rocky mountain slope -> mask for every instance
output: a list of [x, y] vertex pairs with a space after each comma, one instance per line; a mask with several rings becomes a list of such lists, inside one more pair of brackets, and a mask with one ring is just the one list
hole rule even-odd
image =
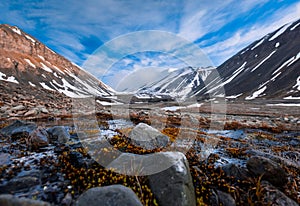
[[195, 95], [199, 96], [206, 95], [209, 93], [217, 95], [217, 91], [220, 86], [224, 87], [226, 93], [225, 95], [230, 98], [238, 98], [244, 100], [253, 100], [258, 98], [280, 100], [295, 100], [300, 99], [300, 28], [300, 20], [287, 24], [273, 32], [254, 42], [235, 55], [217, 68], [221, 78], [210, 76], [206, 79], [211, 84], [207, 87], [208, 91], [203, 90], [195, 91]]
[[139, 92], [158, 95], [167, 93], [174, 97], [180, 98], [195, 97], [199, 99], [205, 99], [215, 97], [225, 97], [229, 99], [249, 100], [260, 99], [266, 99], [288, 101], [295, 101], [300, 100], [300, 19], [298, 21], [287, 24], [261, 38], [248, 46], [229, 59], [217, 68], [216, 72], [211, 72], [207, 77], [207, 73], [202, 74], [191, 68], [180, 69], [173, 72], [166, 78], [154, 83], [150, 84], [152, 86], [142, 88]]
[[203, 87], [205, 79], [207, 78], [213, 68], [214, 67], [202, 68], [197, 68], [187, 67], [180, 69], [169, 69], [167, 74], [161, 79], [156, 82], [148, 84], [139, 90], [138, 93], [143, 94], [151, 93], [154, 94], [160, 94], [169, 95], [175, 98], [185, 98], [193, 94], [193, 91], [196, 91]]
[[2, 24], [0, 28], [0, 118], [36, 117], [41, 114], [45, 116], [70, 115], [71, 111], [72, 98], [80, 98], [92, 95], [100, 99], [104, 99], [110, 102], [110, 98], [115, 92], [108, 86], [104, 84], [96, 78], [68, 60], [50, 49], [33, 37], [16, 27]]
[[6, 25], [0, 25], [0, 75], [1, 85], [5, 82], [17, 84], [21, 86], [23, 90], [29, 90], [43, 89], [47, 92], [52, 91], [56, 91], [70, 97], [83, 97], [88, 95], [103, 96], [110, 96], [114, 91], [109, 87], [79, 67], [53, 51], [31, 36], [22, 31], [17, 27]]

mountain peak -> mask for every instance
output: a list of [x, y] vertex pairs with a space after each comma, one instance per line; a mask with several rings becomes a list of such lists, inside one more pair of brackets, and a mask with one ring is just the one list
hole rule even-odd
[[112, 89], [78, 66], [50, 49], [35, 38], [26, 33], [17, 27], [1, 23], [0, 28], [0, 80], [11, 83], [22, 85], [22, 88], [30, 90], [37, 88], [41, 88], [50, 91], [58, 92], [64, 94], [69, 97], [83, 97], [91, 95], [100, 96], [109, 96], [115, 92]]

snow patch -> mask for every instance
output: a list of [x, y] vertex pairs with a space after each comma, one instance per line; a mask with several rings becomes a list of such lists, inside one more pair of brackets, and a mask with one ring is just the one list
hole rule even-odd
[[274, 40], [275, 39], [285, 32], [286, 30], [292, 23], [290, 23], [285, 25], [284, 25], [281, 29], [274, 34], [269, 40], [270, 41]]
[[7, 74], [5, 74], [1, 72], [0, 73], [0, 80], [13, 83], [19, 84], [19, 83], [15, 78], [14, 76], [11, 76], [6, 79], [2, 78], [7, 76], [5, 75]]
[[227, 96], [226, 99], [235, 99], [244, 94], [242, 93], [235, 95]]
[[296, 107], [300, 107], [300, 103], [278, 103], [276, 104], [266, 104], [266, 106], [289, 106]]
[[269, 59], [277, 50], [274, 51], [270, 54], [264, 59], [256, 66], [250, 71], [252, 72], [256, 70], [256, 69], [260, 67], [263, 63]]
[[31, 67], [36, 68], [36, 66], [28, 59], [24, 59]]
[[43, 82], [38, 83], [45, 89], [52, 91], [56, 91], [55, 90], [51, 88]]
[[251, 48], [251, 50], [253, 50], [264, 42], [265, 39], [263, 37], [263, 39], [259, 41], [256, 45]]
[[11, 29], [16, 33], [20, 35], [22, 34], [20, 29], [16, 27], [12, 27]]
[[289, 63], [293, 61], [294, 57], [291, 58], [283, 63], [279, 68], [272, 73], [272, 75], [273, 75], [278, 72], [284, 67], [289, 64]]
[[293, 87], [293, 88], [297, 88], [295, 89], [300, 90], [300, 76], [299, 76], [296, 81], [296, 83]]
[[298, 23], [290, 29], [292, 31], [293, 30], [300, 25], [300, 22]]
[[282, 99], [289, 100], [300, 100], [300, 97], [287, 96], [289, 97], [285, 97]]
[[292, 64], [300, 59], [300, 51], [294, 58], [293, 56], [293, 59], [287, 66], [293, 65]]
[[37, 56], [44, 61], [45, 61], [45, 58], [43, 56], [39, 55]]
[[256, 98], [264, 92], [267, 88], [265, 85], [264, 87], [256, 91], [250, 96], [246, 97], [245, 100], [252, 100]]
[[278, 41], [275, 45], [276, 49], [277, 48], [281, 45], [280, 44]]
[[58, 66], [52, 65], [54, 69], [55, 69], [59, 72], [63, 74], [65, 73], [62, 71], [60, 71], [62, 70], [57, 67]]
[[25, 35], [26, 38], [34, 43], [36, 42], [33, 38], [28, 35]]
[[97, 100], [95, 101], [103, 106], [119, 105], [123, 103], [113, 102], [109, 102]]
[[35, 87], [36, 87], [36, 85], [29, 81], [30, 82], [28, 82], [30, 86]]
[[39, 63], [42, 65], [42, 69], [50, 73], [53, 73], [52, 69], [51, 69], [44, 64], [43, 63]]

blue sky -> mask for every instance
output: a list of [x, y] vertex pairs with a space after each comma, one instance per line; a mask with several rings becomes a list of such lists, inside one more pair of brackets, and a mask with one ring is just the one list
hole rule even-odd
[[217, 66], [249, 44], [282, 25], [300, 18], [300, 0], [294, 0], [219, 0], [150, 0], [146, 1], [136, 0], [89, 0], [85, 1], [69, 0], [60, 1], [56, 0], [26, 0], [0, 1], [0, 23], [6, 23], [17, 26], [46, 44], [50, 48], [66, 57], [77, 64], [82, 65], [96, 49], [104, 43], [117, 37], [132, 32], [146, 30], [157, 30], [171, 32], [194, 43], [202, 49], [211, 60], [213, 65]]

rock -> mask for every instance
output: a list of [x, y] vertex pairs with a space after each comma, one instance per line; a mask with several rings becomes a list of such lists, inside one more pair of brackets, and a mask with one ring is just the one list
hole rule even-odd
[[12, 138], [23, 135], [28, 135], [32, 132], [37, 128], [37, 125], [33, 123], [29, 123], [18, 120], [17, 120], [8, 126], [0, 130], [0, 134], [1, 133], [5, 135], [13, 137]]
[[69, 132], [67, 131], [66, 127], [62, 126], [53, 126], [55, 127], [48, 128], [47, 131], [49, 135], [50, 140], [51, 142], [56, 141], [58, 141], [60, 143], [65, 143], [69, 140], [70, 136]]
[[10, 163], [11, 162], [11, 158], [14, 156], [9, 155], [11, 154], [5, 153], [0, 153], [0, 166], [6, 165]]
[[288, 197], [282, 192], [270, 184], [266, 181], [262, 181], [261, 184], [261, 185], [264, 189], [263, 201], [267, 204], [271, 204], [273, 206], [298, 206], [298, 204], [293, 200]]
[[27, 141], [28, 146], [33, 149], [39, 149], [39, 148], [47, 146], [49, 144], [48, 139], [48, 134], [45, 128], [39, 126], [36, 130], [31, 133]]
[[24, 114], [24, 117], [28, 117], [37, 115], [38, 113], [39, 112], [35, 109], [31, 109], [33, 110], [30, 110]]
[[254, 156], [255, 157], [250, 157], [248, 161], [247, 162], [247, 167], [250, 172], [257, 176], [263, 175], [262, 179], [268, 181], [275, 186], [282, 187], [287, 183], [287, 175], [286, 173], [280, 165], [273, 161], [269, 159], [264, 157]]
[[7, 206], [50, 206], [50, 204], [49, 203], [37, 200], [30, 199], [26, 198], [19, 198], [12, 196], [14, 195], [7, 194], [4, 194], [0, 195], [0, 205]]
[[73, 151], [72, 150], [69, 154], [70, 161], [73, 166], [77, 168], [86, 167], [86, 163], [84, 158], [82, 154], [79, 152]]
[[26, 107], [22, 105], [17, 105], [19, 106], [16, 106], [10, 109], [13, 111], [17, 111], [24, 110]]
[[21, 177], [16, 177], [8, 181], [7, 184], [3, 185], [0, 186], [0, 189], [1, 193], [9, 193], [21, 191], [30, 189], [30, 187], [38, 185], [40, 183], [38, 178], [36, 177], [27, 176], [23, 176]]
[[235, 206], [236, 204], [235, 200], [233, 198], [230, 194], [223, 192], [219, 190], [215, 190], [215, 192], [214, 190], [210, 199], [211, 203], [211, 205], [216, 206], [214, 205], [231, 206]]
[[69, 206], [72, 204], [73, 198], [72, 200], [72, 195], [69, 193], [67, 193], [61, 203], [61, 204], [65, 206]]
[[166, 156], [170, 162], [173, 162], [172, 166], [167, 169], [163, 171], [149, 176], [149, 183], [152, 190], [160, 206], [178, 205], [183, 206], [192, 206], [196, 205], [196, 200], [194, 190], [193, 181], [190, 173], [189, 166], [186, 157], [182, 153], [176, 152], [167, 152], [162, 154]]
[[130, 189], [122, 185], [110, 185], [112, 186], [99, 187], [93, 188], [88, 190], [81, 195], [80, 196], [77, 200], [76, 205], [79, 206], [87, 206], [85, 205], [92, 206], [142, 206], [142, 205], [135, 193]]
[[170, 141], [169, 137], [161, 133], [156, 129], [144, 123], [139, 123], [130, 133], [128, 138], [129, 138], [132, 143], [136, 145], [144, 148], [150, 150], [158, 148], [166, 147]]
[[10, 107], [8, 106], [2, 106], [0, 109], [1, 114], [2, 113], [6, 113], [5, 112], [10, 109]]
[[226, 176], [230, 177], [234, 177], [239, 180], [243, 180], [248, 179], [246, 178], [250, 175], [248, 175], [246, 170], [243, 168], [239, 167], [232, 163], [231, 163], [224, 165], [221, 169], [223, 170], [226, 175]]
[[43, 114], [48, 114], [49, 112], [47, 109], [43, 107], [44, 108], [40, 108], [40, 112], [45, 113]]

